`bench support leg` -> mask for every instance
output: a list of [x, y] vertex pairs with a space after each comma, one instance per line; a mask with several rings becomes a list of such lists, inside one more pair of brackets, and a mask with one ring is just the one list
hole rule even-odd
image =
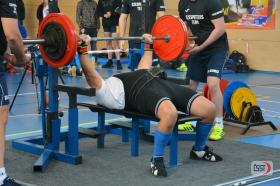
[[178, 158], [178, 134], [177, 125], [175, 125], [175, 127], [173, 129], [172, 138], [171, 136], [170, 145], [170, 155], [169, 166], [172, 167], [177, 166]]
[[105, 131], [105, 112], [98, 112], [98, 123], [97, 130], [100, 134], [100, 135], [97, 140], [97, 148], [104, 148]]
[[139, 127], [138, 129], [139, 120], [134, 118], [132, 118], [132, 122], [131, 137], [131, 156], [138, 156], [139, 152]]
[[79, 139], [79, 135], [77, 131], [78, 131], [78, 109], [76, 108], [71, 108], [68, 110], [69, 116], [68, 115], [69, 119], [68, 118], [69, 123], [68, 135], [67, 139], [65, 141], [65, 151], [66, 153], [71, 155], [78, 156], [79, 152], [79, 145], [78, 141]]
[[129, 142], [129, 133], [128, 129], [121, 128], [123, 129], [121, 129], [122, 131], [122, 142]]

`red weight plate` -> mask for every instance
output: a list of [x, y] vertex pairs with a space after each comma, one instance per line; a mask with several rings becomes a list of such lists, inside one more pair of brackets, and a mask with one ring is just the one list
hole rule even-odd
[[186, 48], [188, 41], [187, 37], [188, 37], [187, 29], [185, 23], [179, 18], [174, 16], [168, 15], [164, 16], [163, 16], [156, 21], [153, 27], [151, 35], [156, 36], [160, 36], [158, 37], [169, 35], [170, 38], [168, 42], [167, 42], [163, 40], [154, 40], [153, 43], [153, 47], [154, 51], [161, 60], [168, 62], [178, 58], [182, 55]]
[[44, 28], [48, 23], [53, 22], [54, 22], [60, 25], [64, 30], [66, 37], [67, 42], [67, 46], [65, 54], [61, 59], [55, 60], [50, 59], [45, 53], [42, 46], [40, 44], [40, 50], [42, 57], [46, 62], [49, 65], [55, 68], [57, 68], [68, 65], [74, 58], [76, 54], [78, 42], [78, 35], [74, 24], [69, 17], [63, 14], [59, 13], [53, 13], [48, 15], [48, 16], [44, 18], [39, 27], [38, 33], [38, 37], [42, 37], [42, 33]]
[[[228, 85], [229, 83], [229, 81], [224, 79], [221, 79], [220, 82], [220, 88], [223, 96], [224, 91]], [[207, 90], [207, 97], [210, 101], [211, 99], [211, 97], [209, 87]]]

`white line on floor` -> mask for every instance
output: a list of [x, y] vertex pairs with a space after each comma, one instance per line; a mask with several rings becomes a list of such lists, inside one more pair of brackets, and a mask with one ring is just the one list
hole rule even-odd
[[[21, 96], [30, 95], [35, 95], [36, 93], [37, 92], [31, 92], [29, 93], [23, 93], [17, 94], [17, 96]], [[9, 97], [13, 97], [16, 95], [14, 94], [12, 95], [8, 95]], [[41, 93], [39, 92], [37, 93], [39, 94]]]
[[[35, 114], [24, 114], [14, 115], [10, 115], [9, 118], [26, 117], [35, 116], [38, 116], [42, 114], [37, 114], [33, 113]], [[79, 113], [81, 111], [91, 111], [88, 109], [79, 109]], [[61, 112], [66, 113], [69, 111], [66, 110]]]
[[249, 87], [254, 88], [256, 87], [261, 88], [274, 89], [280, 90], [280, 88], [278, 87], [265, 86], [261, 86], [249, 85]]
[[280, 102], [278, 101], [274, 101], [268, 100], [258, 99], [258, 101], [267, 102], [280, 104]]
[[266, 109], [261, 109], [266, 112], [267, 112], [280, 113], [280, 112], [275, 111]]

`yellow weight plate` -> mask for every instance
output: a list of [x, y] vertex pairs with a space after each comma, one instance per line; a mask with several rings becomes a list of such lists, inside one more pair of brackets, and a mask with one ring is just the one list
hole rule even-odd
[[252, 90], [248, 88], [237, 88], [233, 93], [230, 100], [231, 110], [234, 116], [238, 119], [240, 119], [243, 121], [247, 112], [249, 108], [249, 105], [246, 106], [248, 107], [245, 107], [242, 117], [240, 118], [240, 115], [242, 110], [242, 106], [243, 102], [249, 103], [247, 102], [249, 102], [253, 105], [257, 105], [256, 97]]

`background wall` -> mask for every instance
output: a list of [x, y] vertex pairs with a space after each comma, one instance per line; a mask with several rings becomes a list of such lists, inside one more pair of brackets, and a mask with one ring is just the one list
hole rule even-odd
[[[276, 17], [276, 21], [277, 21], [275, 30], [249, 30], [241, 29], [243, 30], [235, 29], [227, 30], [231, 50], [237, 50], [245, 54], [247, 58], [249, 66], [254, 69], [258, 70], [273, 71], [280, 72], [280, 11], [280, 5], [279, 0], [275, 0], [277, 4]], [[25, 4], [26, 12], [26, 19], [24, 23], [27, 29], [30, 36], [35, 37], [37, 32], [38, 24], [36, 17], [36, 12], [37, 6], [43, 1], [37, 0], [24, 0]], [[79, 0], [59, 0], [59, 6], [62, 12], [67, 15], [75, 22], [75, 15], [76, 5]], [[177, 15], [177, 8], [179, 0], [164, 0], [167, 8], [167, 14]], [[100, 49], [105, 46], [104, 42], [98, 43], [98, 48]], [[99, 36], [103, 36], [103, 31], [102, 28], [99, 32]]]

